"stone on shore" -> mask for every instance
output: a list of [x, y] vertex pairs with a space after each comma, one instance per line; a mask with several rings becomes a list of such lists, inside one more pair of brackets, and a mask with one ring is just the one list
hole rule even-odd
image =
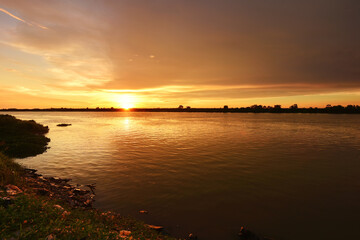
[[151, 225], [147, 224], [146, 227], [147, 225], [150, 229], [160, 231], [164, 229], [164, 227], [162, 226]]
[[6, 191], [8, 195], [13, 196], [19, 194], [23, 192], [21, 189], [14, 185], [10, 184], [9, 184], [4, 187], [6, 187]]

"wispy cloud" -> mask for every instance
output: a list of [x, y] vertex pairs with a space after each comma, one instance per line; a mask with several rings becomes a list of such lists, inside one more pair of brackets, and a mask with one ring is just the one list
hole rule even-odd
[[34, 26], [38, 27], [42, 29], [48, 29], [48, 28], [39, 24], [32, 22], [25, 21], [25, 20], [17, 16], [2, 8], [0, 8], [0, 11], [15, 19], [24, 23], [30, 26]]

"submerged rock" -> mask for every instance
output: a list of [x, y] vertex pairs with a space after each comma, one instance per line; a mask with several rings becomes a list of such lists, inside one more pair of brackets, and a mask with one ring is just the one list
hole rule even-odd
[[63, 123], [61, 124], [57, 124], [58, 127], [65, 127], [70, 126], [73, 124], [69, 124]]

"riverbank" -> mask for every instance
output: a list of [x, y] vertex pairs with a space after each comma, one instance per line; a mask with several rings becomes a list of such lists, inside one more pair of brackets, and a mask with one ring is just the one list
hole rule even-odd
[[93, 208], [92, 203], [94, 199], [94, 186], [90, 185], [85, 189], [69, 184], [69, 179], [62, 179], [51, 177], [47, 178], [42, 176], [32, 169], [25, 169], [8, 156], [33, 156], [39, 153], [46, 151], [49, 140], [44, 135], [48, 132], [48, 128], [31, 121], [22, 121], [8, 115], [0, 115], [1, 128], [0, 137], [0, 232], [0, 239], [128, 239], [175, 239], [154, 230], [154, 227], [129, 217], [125, 217], [113, 212], [103, 212]]

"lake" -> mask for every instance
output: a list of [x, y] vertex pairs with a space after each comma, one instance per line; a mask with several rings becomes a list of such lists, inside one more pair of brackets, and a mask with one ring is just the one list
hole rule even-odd
[[[44, 175], [72, 178], [74, 183], [86, 184], [96, 183], [96, 207], [133, 216], [150, 224], [163, 225], [168, 233], [181, 238], [193, 232], [201, 240], [236, 239], [240, 228], [244, 226], [258, 234], [279, 240], [328, 239], [360, 239], [360, 115], [298, 114], [208, 113], [73, 112], [9, 112], [20, 119], [32, 119], [49, 127], [50, 149], [45, 153], [35, 157], [19, 160], [25, 166], [37, 169]], [[57, 127], [57, 123], [72, 123], [70, 127]], [[149, 215], [139, 215], [139, 210], [149, 210]]]

